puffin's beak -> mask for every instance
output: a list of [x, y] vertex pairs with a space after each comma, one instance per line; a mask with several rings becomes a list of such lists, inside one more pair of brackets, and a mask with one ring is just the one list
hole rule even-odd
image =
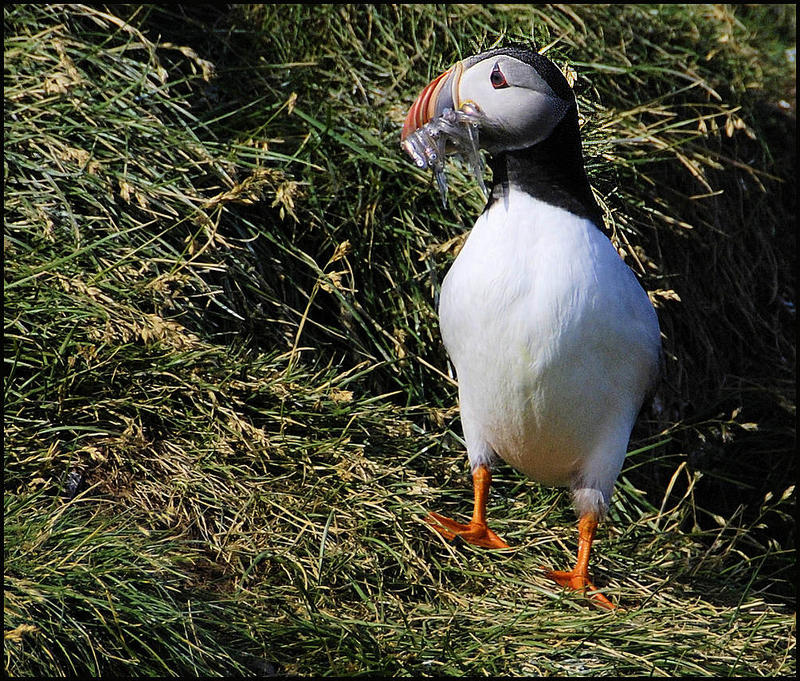
[[461, 76], [463, 72], [463, 63], [459, 62], [440, 75], [425, 87], [410, 108], [404, 123], [401, 135], [401, 141], [405, 140], [407, 136], [420, 128], [430, 121], [443, 113], [448, 108], [455, 110], [459, 109], [460, 103], [458, 93]]

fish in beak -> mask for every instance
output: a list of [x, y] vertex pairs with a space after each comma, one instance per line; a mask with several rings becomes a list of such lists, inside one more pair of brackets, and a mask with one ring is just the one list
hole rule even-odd
[[464, 62], [457, 62], [454, 66], [438, 76], [424, 88], [412, 105], [405, 119], [401, 135], [401, 146], [421, 169], [431, 168], [436, 177], [443, 203], [447, 206], [447, 180], [444, 168], [446, 154], [453, 151], [466, 159], [486, 197], [488, 192], [483, 181], [483, 165], [479, 153], [477, 109], [471, 103], [462, 101], [460, 94], [461, 79], [464, 71]]

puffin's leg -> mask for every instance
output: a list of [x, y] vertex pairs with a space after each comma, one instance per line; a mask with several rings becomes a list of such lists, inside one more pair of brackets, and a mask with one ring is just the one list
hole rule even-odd
[[546, 575], [562, 586], [581, 591], [589, 591], [588, 595], [598, 605], [607, 609], [613, 609], [617, 607], [596, 589], [588, 577], [588, 565], [591, 547], [598, 524], [597, 514], [592, 513], [586, 513], [579, 519], [579, 538], [577, 562], [574, 568], [570, 571], [547, 571]]
[[474, 499], [474, 506], [472, 519], [467, 525], [458, 523], [437, 513], [432, 512], [424, 519], [449, 540], [457, 536], [472, 544], [489, 548], [510, 548], [507, 544], [494, 533], [486, 524], [486, 508], [491, 482], [491, 473], [486, 466], [481, 465], [477, 467], [473, 473]]

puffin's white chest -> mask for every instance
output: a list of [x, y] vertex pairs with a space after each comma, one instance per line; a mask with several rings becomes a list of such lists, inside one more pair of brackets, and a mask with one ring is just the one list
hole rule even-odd
[[588, 465], [604, 467], [602, 456], [613, 459], [608, 467], [618, 470], [634, 420], [657, 366], [660, 343], [657, 317], [644, 291], [603, 234], [592, 223], [513, 189], [505, 202], [499, 200], [479, 218], [442, 285], [439, 314], [443, 340], [458, 374], [462, 421], [469, 449], [485, 446], [532, 478], [551, 484], [567, 484], [582, 474]]

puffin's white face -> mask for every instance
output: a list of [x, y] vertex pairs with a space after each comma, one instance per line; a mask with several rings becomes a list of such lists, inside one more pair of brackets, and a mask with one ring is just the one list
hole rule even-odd
[[410, 109], [403, 128], [402, 140], [449, 109], [473, 115], [473, 120], [479, 129], [481, 146], [491, 153], [525, 148], [537, 144], [549, 136], [575, 101], [571, 90], [557, 68], [543, 56], [525, 50], [502, 48], [462, 60], [433, 81], [424, 89]]
[[494, 58], [484, 59], [465, 69], [457, 84], [458, 109], [463, 111], [467, 107], [472, 106], [478, 115], [483, 145], [491, 152], [493, 147], [509, 150], [529, 147], [547, 138], [561, 120], [571, 103], [559, 97], [533, 67], [511, 56], [501, 55]]

